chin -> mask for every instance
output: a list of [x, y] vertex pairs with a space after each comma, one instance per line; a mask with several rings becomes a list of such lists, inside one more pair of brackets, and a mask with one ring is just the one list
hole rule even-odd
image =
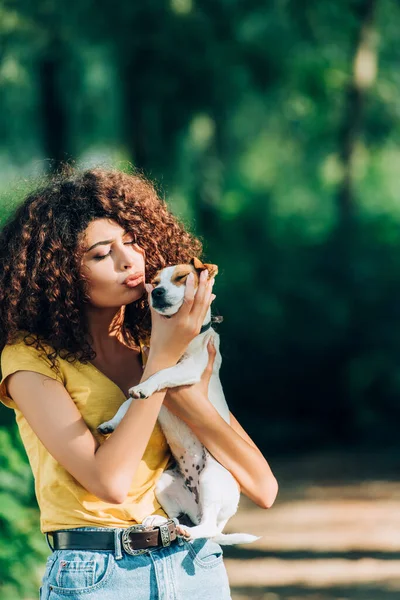
[[158, 312], [160, 314], [164, 316], [171, 316], [177, 313], [184, 302], [182, 300], [181, 302], [177, 304], [159, 308], [153, 305], [154, 310]]
[[130, 293], [128, 299], [125, 295], [125, 299], [121, 300], [121, 305], [125, 305], [130, 304], [139, 300], [145, 297], [146, 295], [146, 291], [144, 287], [143, 290], [136, 289], [135, 292], [137, 293]]

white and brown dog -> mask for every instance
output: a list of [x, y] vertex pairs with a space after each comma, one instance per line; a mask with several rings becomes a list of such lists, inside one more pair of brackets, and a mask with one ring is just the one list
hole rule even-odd
[[[195, 436], [187, 425], [163, 406], [158, 418], [176, 463], [175, 467], [163, 473], [157, 483], [155, 493], [160, 504], [170, 518], [176, 518], [182, 514], [188, 514], [195, 527], [178, 526], [180, 533], [189, 539], [210, 538], [221, 544], [227, 545], [251, 542], [259, 538], [248, 534], [222, 534], [223, 529], [228, 520], [236, 513], [240, 497], [238, 486], [230, 472], [217, 462]], [[219, 351], [219, 336], [211, 327], [211, 309], [209, 309], [199, 334], [189, 345], [185, 353], [175, 366], [160, 371], [129, 390], [131, 398], [124, 403], [113, 418], [99, 426], [98, 431], [108, 433], [115, 429], [125, 414], [133, 398], [145, 398], [162, 389], [198, 383], [208, 363], [207, 345], [209, 338], [213, 338], [216, 354], [208, 391], [209, 399], [221, 416], [229, 423], [230, 415], [218, 374], [221, 364], [221, 355]], [[218, 271], [217, 265], [204, 264], [195, 257], [191, 264], [183, 264], [164, 268], [154, 277], [151, 298], [151, 306], [162, 315], [171, 316], [177, 312], [183, 303], [186, 279], [190, 272], [194, 273], [196, 291], [201, 270], [209, 269], [209, 278], [215, 277]], [[142, 522], [145, 527], [161, 525], [166, 519], [160, 516], [149, 516]]]

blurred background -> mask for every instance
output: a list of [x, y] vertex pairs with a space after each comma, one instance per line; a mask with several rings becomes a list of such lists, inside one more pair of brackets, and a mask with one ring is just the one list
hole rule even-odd
[[[204, 240], [206, 260], [219, 265], [214, 311], [225, 319], [217, 328], [221, 336], [223, 386], [232, 411], [264, 452], [278, 478], [281, 490], [273, 509], [265, 511], [243, 499], [239, 513], [230, 523], [229, 530], [259, 532], [262, 538], [252, 546], [228, 549], [225, 553], [234, 600], [393, 600], [400, 597], [400, 508], [398, 431], [400, 382], [400, 157], [399, 46], [400, 3], [395, 0], [177, 0], [109, 1], [0, 0], [0, 216], [2, 222], [40, 176], [71, 160], [83, 167], [98, 165], [128, 169], [132, 163], [158, 184], [174, 213]], [[38, 514], [29, 467], [15, 429], [13, 411], [0, 407], [0, 596], [2, 600], [35, 599], [48, 548], [38, 530]]]

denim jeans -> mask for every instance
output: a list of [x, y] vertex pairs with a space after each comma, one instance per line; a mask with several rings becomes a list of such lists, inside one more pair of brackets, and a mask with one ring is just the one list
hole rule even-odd
[[[190, 542], [179, 539], [168, 547], [149, 550], [140, 555], [134, 556], [125, 553], [120, 544], [121, 530], [115, 530], [116, 542], [115, 550], [104, 551], [80, 550], [55, 550], [48, 558], [40, 592], [40, 600], [227, 600], [231, 599], [228, 579], [223, 560], [221, 547], [211, 540], [201, 539]], [[92, 530], [95, 528], [80, 528], [80, 530]]]

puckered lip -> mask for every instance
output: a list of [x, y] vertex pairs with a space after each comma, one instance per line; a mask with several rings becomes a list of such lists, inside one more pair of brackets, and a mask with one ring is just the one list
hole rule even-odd
[[143, 272], [139, 272], [137, 273], [131, 274], [126, 277], [122, 283], [122, 284], [127, 285], [125, 284], [131, 283], [141, 278], [144, 278], [144, 274]]

